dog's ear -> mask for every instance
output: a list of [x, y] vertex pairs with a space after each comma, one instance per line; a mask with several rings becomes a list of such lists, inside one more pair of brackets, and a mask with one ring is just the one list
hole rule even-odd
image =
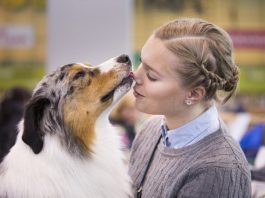
[[37, 154], [42, 150], [43, 146], [43, 132], [40, 125], [42, 120], [45, 108], [50, 104], [50, 100], [46, 98], [40, 97], [38, 98], [32, 99], [26, 107], [24, 115], [24, 130], [23, 134], [22, 139], [26, 144], [30, 146], [34, 153]]

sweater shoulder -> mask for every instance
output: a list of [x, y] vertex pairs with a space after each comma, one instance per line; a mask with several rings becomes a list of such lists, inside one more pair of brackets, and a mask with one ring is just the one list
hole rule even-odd
[[149, 118], [148, 118], [141, 126], [137, 132], [136, 137], [133, 144], [133, 148], [136, 143], [136, 145], [143, 141], [146, 141], [146, 139], [154, 137], [150, 135], [150, 133], [154, 133], [154, 135], [156, 135], [160, 133], [160, 128], [162, 117], [163, 116], [153, 116]]
[[242, 150], [240, 146], [232, 137], [232, 136], [225, 131], [220, 131], [221, 134], [214, 139], [207, 145], [203, 146], [201, 152], [199, 152], [197, 157], [199, 157], [198, 164], [196, 164], [196, 168], [208, 168], [212, 167], [217, 168], [223, 168], [229, 170], [237, 169], [239, 170], [248, 177], [249, 177], [250, 173], [248, 163]]

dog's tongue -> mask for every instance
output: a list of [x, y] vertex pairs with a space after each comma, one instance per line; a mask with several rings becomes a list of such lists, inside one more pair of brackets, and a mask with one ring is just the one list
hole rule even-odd
[[127, 77], [123, 79], [121, 83], [118, 85], [122, 85], [133, 80], [134, 80], [134, 76], [133, 72], [130, 72]]
[[128, 76], [129, 77], [135, 78], [134, 77], [134, 73], [132, 72], [130, 72]]

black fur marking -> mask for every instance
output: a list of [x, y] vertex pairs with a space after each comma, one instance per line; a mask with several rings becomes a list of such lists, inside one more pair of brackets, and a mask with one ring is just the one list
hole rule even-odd
[[68, 68], [72, 67], [74, 64], [72, 63], [73, 64], [69, 64], [62, 66], [60, 70], [63, 71]]
[[54, 109], [57, 110], [58, 108], [59, 103], [60, 99], [61, 98], [57, 98], [54, 103]]
[[52, 73], [47, 76], [48, 77], [52, 77], [56, 74], [54, 73]]
[[91, 70], [87, 73], [92, 77], [96, 76], [95, 75], [94, 71]]
[[75, 89], [72, 85], [67, 92], [67, 95], [71, 95], [74, 91]]
[[91, 80], [89, 79], [87, 82], [86, 86], [89, 86], [91, 84]]
[[54, 99], [56, 96], [55, 91], [52, 91], [51, 94]]
[[59, 78], [56, 78], [55, 80], [55, 84], [57, 84], [59, 80]]
[[61, 82], [64, 78], [66, 74], [66, 72], [62, 72], [59, 77], [59, 79]]
[[34, 94], [35, 95], [41, 95], [43, 93], [43, 89], [41, 88], [37, 90], [36, 91]]
[[61, 72], [60, 74], [55, 80], [56, 85], [59, 81], [62, 81], [65, 77], [67, 73], [62, 71]]
[[101, 102], [105, 102], [112, 98], [114, 94], [115, 90], [114, 88], [112, 91], [111, 91], [107, 94], [101, 98]]
[[42, 130], [40, 125], [41, 123], [45, 108], [50, 104], [50, 100], [46, 98], [42, 98], [38, 97], [40, 98], [35, 98], [32, 100], [30, 102], [26, 107], [25, 113], [24, 116], [24, 130], [23, 134], [22, 139], [26, 144], [30, 146], [34, 153], [36, 154], [40, 153], [43, 147], [43, 137], [44, 133]]
[[89, 70], [88, 73], [91, 77], [93, 77], [97, 76], [100, 72], [100, 70], [99, 69], [95, 69], [93, 70]]
[[86, 75], [85, 71], [81, 70], [82, 71], [77, 72], [74, 77], [73, 80], [76, 80], [80, 78], [85, 76]]

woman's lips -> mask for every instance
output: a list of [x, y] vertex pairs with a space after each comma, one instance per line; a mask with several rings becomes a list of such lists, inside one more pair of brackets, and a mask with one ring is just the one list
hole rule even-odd
[[143, 95], [136, 91], [135, 87], [133, 90], [134, 90], [133, 93], [135, 97], [145, 97]]

